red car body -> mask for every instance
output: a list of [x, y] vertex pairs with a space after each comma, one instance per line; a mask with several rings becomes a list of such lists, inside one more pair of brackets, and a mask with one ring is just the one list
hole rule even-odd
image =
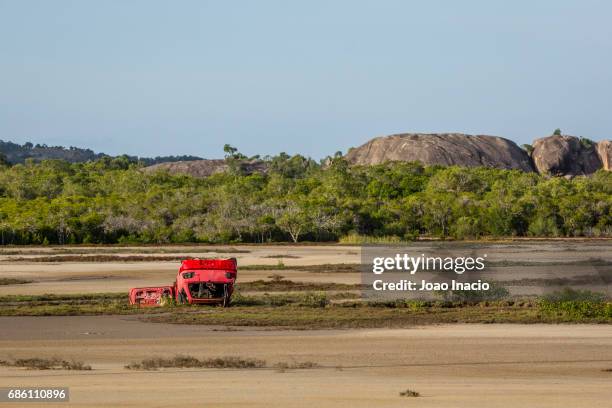
[[131, 288], [129, 294], [129, 298], [130, 304], [137, 305], [143, 307], [158, 306], [162, 305], [164, 298], [173, 298], [173, 286], [163, 286], [161, 287]]
[[222, 304], [225, 306], [229, 306], [230, 299], [234, 289], [234, 285], [237, 277], [237, 263], [235, 258], [227, 259], [200, 259], [184, 260], [179, 269], [174, 286], [175, 298], [178, 303], [201, 304]]
[[235, 258], [227, 259], [191, 259], [182, 261], [173, 286], [150, 287], [144, 288], [131, 288], [129, 298], [131, 304], [142, 306], [159, 306], [164, 304], [164, 299], [174, 298], [178, 304], [219, 304], [228, 308], [237, 276], [237, 262]]

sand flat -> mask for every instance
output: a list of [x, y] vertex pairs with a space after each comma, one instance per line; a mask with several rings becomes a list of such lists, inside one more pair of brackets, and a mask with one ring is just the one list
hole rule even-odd
[[[72, 406], [135, 406], [142, 404], [153, 406], [248, 406], [392, 407], [407, 406], [406, 398], [399, 397], [399, 392], [407, 388], [419, 391], [424, 396], [410, 400], [410, 406], [425, 407], [610, 406], [609, 393], [612, 374], [602, 370], [612, 367], [612, 325], [445, 325], [397, 329], [289, 331], [240, 329], [236, 331], [221, 331], [216, 327], [170, 325], [139, 322], [134, 316], [80, 316], [76, 317], [0, 317], [0, 357], [58, 356], [82, 360], [94, 366], [92, 372], [41, 371], [0, 368], [0, 386], [39, 386], [64, 385], [72, 387]], [[152, 372], [126, 370], [122, 366], [131, 361], [154, 356], [172, 356], [179, 353], [201, 357], [232, 355], [264, 359], [270, 363], [281, 361], [314, 361], [323, 368], [280, 372], [273, 369], [256, 370], [174, 369]]]
[[[329, 282], [355, 284], [362, 282], [360, 273], [313, 272], [291, 269], [295, 266], [333, 264], [357, 264], [361, 262], [360, 246], [329, 245], [246, 245], [224, 246], [174, 246], [118, 247], [112, 246], [90, 247], [13, 247], [0, 251], [0, 277], [33, 280], [28, 284], [0, 286], [0, 295], [30, 294], [34, 295], [50, 293], [63, 294], [111, 292], [128, 292], [131, 287], [170, 285], [174, 281], [179, 264], [175, 261], [105, 262], [44, 262], [13, 261], [18, 258], [46, 255], [87, 254], [102, 254], [126, 257], [133, 255], [145, 256], [164, 255], [174, 255], [178, 257], [237, 257], [239, 266], [239, 283], [268, 278], [271, 274], [280, 274], [291, 280], [307, 282]], [[591, 274], [595, 277], [612, 274], [612, 240], [553, 240], [548, 241], [490, 242], [419, 242], [411, 244], [408, 248], [413, 254], [426, 253], [460, 256], [488, 254], [488, 262], [499, 264], [488, 268], [496, 281], [532, 278], [550, 278], [563, 271], [563, 276]], [[251, 265], [276, 265], [280, 260], [286, 267], [282, 270], [240, 270], [240, 266]], [[518, 294], [541, 294], [538, 290], [521, 288], [514, 291]], [[603, 266], [589, 266], [592, 259], [609, 263]], [[564, 261], [568, 266], [551, 266], [546, 264]], [[499, 266], [500, 262], [511, 262], [510, 266]], [[582, 262], [580, 266], [571, 265], [572, 262]], [[586, 285], [585, 289], [593, 289], [593, 285]], [[612, 292], [607, 286], [604, 291]]]

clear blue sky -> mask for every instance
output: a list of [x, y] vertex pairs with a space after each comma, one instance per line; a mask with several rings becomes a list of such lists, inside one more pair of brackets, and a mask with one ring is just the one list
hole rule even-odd
[[606, 1], [299, 1], [174, 1], [132, 0], [62, 1], [0, 0], [0, 139], [86, 147], [111, 154], [126, 153], [146, 156], [180, 154], [221, 157], [223, 144], [231, 143], [247, 154], [301, 153], [317, 158], [358, 145], [375, 136], [407, 131], [432, 132], [452, 131], [500, 135], [525, 144], [560, 127], [565, 133], [599, 139], [612, 137], [612, 2]]

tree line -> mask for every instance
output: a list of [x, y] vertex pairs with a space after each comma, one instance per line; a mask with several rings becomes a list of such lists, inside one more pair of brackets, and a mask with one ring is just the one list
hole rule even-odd
[[[413, 240], [422, 237], [465, 239], [514, 236], [541, 237], [608, 237], [612, 235], [612, 173], [602, 170], [588, 177], [556, 178], [513, 170], [427, 166], [416, 163], [389, 163], [370, 167], [350, 166], [339, 154], [321, 164], [299, 155], [281, 155], [265, 158], [268, 170], [264, 173], [243, 174], [240, 166], [230, 166], [230, 171], [200, 179], [185, 175], [171, 175], [164, 172], [150, 173], [141, 171], [142, 165], [126, 157], [112, 158], [107, 157], [85, 163], [69, 163], [61, 160], [31, 161], [15, 165], [0, 164], [0, 244], [157, 243], [204, 242], [208, 243], [302, 241], [336, 241], [347, 235]], [[229, 152], [226, 161], [240, 161], [235, 152]]]

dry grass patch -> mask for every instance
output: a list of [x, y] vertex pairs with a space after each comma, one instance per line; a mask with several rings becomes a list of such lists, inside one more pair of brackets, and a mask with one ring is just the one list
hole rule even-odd
[[31, 283], [34, 281], [30, 280], [15, 278], [0, 278], [0, 286], [7, 285], [26, 284]]
[[276, 363], [273, 367], [279, 372], [284, 372], [288, 370], [305, 369], [312, 369], [320, 367], [319, 363], [308, 361], [304, 362], [290, 362], [292, 363], [282, 362]]
[[310, 361], [300, 362], [279, 362], [271, 366], [268, 365], [265, 360], [235, 356], [228, 356], [200, 359], [187, 355], [179, 355], [169, 358], [157, 357], [145, 359], [139, 362], [133, 362], [125, 366], [126, 369], [135, 370], [157, 370], [165, 368], [203, 368], [226, 369], [252, 369], [273, 368], [280, 372], [284, 372], [290, 370], [311, 369], [321, 367], [318, 363]]
[[283, 270], [304, 271], [314, 273], [360, 273], [361, 264], [329, 264], [307, 265], [290, 265], [288, 266], [281, 262], [277, 264], [275, 265], [249, 265], [239, 266], [240, 270]]
[[189, 259], [189, 257], [185, 257], [178, 255], [111, 255], [104, 254], [88, 255], [76, 255], [53, 255], [47, 256], [25, 257], [12, 258], [9, 262], [34, 263], [53, 263], [76, 262], [100, 263], [109, 262], [179, 262], [184, 259]]
[[160, 357], [145, 359], [139, 362], [134, 362], [125, 366], [126, 369], [139, 370], [157, 370], [161, 368], [222, 368], [247, 369], [262, 368], [266, 366], [266, 362], [263, 360], [248, 358], [243, 358], [235, 356], [229, 356], [204, 359], [200, 359], [190, 356], [180, 355], [170, 358], [162, 358]]
[[4, 366], [19, 367], [28, 369], [45, 370], [91, 370], [91, 366], [87, 365], [80, 361], [73, 360], [69, 361], [55, 357], [53, 358], [40, 358], [36, 357], [34, 358], [16, 359], [12, 361], [8, 361], [0, 360], [0, 365]]
[[240, 249], [233, 247], [210, 247], [194, 245], [184, 245], [177, 244], [165, 247], [153, 246], [121, 246], [116, 245], [85, 246], [73, 247], [53, 246], [33, 248], [27, 246], [19, 248], [0, 249], [0, 256], [29, 255], [34, 255], [47, 256], [55, 254], [68, 254], [73, 255], [84, 254], [152, 254], [175, 253], [217, 253], [221, 254], [238, 253], [251, 253], [251, 251], [246, 249]]

